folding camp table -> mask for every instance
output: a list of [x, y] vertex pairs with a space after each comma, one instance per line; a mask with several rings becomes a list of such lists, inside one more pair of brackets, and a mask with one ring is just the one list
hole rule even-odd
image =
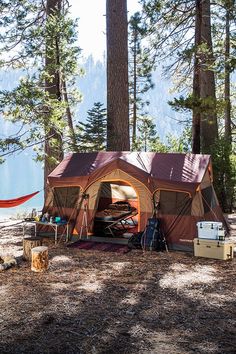
[[[64, 226], [64, 229], [60, 236], [62, 237], [65, 233], [66, 237], [66, 242], [70, 241], [69, 240], [69, 223], [56, 223], [48, 222], [34, 221], [30, 221], [30, 223], [34, 224], [34, 230], [35, 238], [37, 235], [37, 226], [39, 225], [43, 225], [52, 228], [54, 232], [54, 236], [55, 244], [57, 244], [58, 236], [58, 228]], [[24, 222], [23, 225], [23, 237], [25, 234], [25, 229], [27, 222]], [[65, 232], [66, 230], [66, 234]]]

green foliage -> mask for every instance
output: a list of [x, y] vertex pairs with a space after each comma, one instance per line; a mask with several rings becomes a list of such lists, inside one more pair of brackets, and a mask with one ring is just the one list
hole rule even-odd
[[143, 22], [141, 14], [137, 11], [131, 18], [129, 24], [129, 47], [130, 51], [129, 68], [130, 83], [131, 103], [134, 99], [133, 94], [134, 89], [136, 92], [136, 98], [137, 102], [141, 105], [141, 109], [147, 102], [142, 101], [142, 95], [150, 89], [154, 87], [154, 83], [152, 81], [152, 72], [155, 67], [153, 62], [149, 55], [149, 51], [143, 44], [143, 40], [147, 32], [147, 28]]
[[170, 78], [177, 79], [176, 84], [177, 88], [182, 87], [186, 89], [186, 85], [189, 84], [187, 80], [192, 69], [193, 59], [194, 31], [193, 32], [195, 16], [195, 1], [175, 0], [164, 1], [154, 0], [142, 0], [144, 14], [149, 42], [149, 57], [152, 57], [152, 61], [159, 63], [164, 69], [164, 74]]
[[213, 112], [214, 111], [218, 109], [217, 108], [221, 106], [221, 102], [217, 102], [214, 98], [210, 96], [205, 98], [202, 98], [194, 97], [194, 95], [188, 95], [186, 98], [182, 96], [178, 98], [174, 98], [174, 100], [172, 101], [168, 101], [169, 105], [176, 111], [181, 112], [188, 111], [192, 111], [194, 108], [195, 112], [198, 112], [206, 115]]
[[4, 0], [1, 3], [1, 19], [0, 23], [1, 29], [1, 34], [0, 38], [1, 46], [1, 53], [8, 53], [8, 59], [2, 58], [4, 65], [13, 67], [14, 68], [25, 67], [31, 59], [35, 65], [38, 59], [38, 55], [37, 50], [40, 50], [43, 42], [41, 34], [44, 27], [45, 17], [45, 9], [40, 0], [31, 1], [21, 0], [23, 1], [15, 0], [10, 1]]
[[[224, 108], [226, 104], [224, 101], [224, 81], [228, 71], [231, 75], [235, 69], [235, 50], [236, 28], [235, 23], [236, 9], [234, 0], [221, 0], [211, 3], [211, 26], [213, 38], [213, 52], [206, 44], [203, 37], [203, 41], [196, 47], [194, 36], [196, 5], [196, 1], [174, 0], [167, 1], [151, 0], [142, 0], [143, 10], [146, 15], [146, 21], [147, 37], [149, 40], [150, 56], [152, 56], [154, 61], [159, 62], [164, 68], [164, 74], [172, 78], [175, 86], [175, 90], [181, 90], [185, 94], [175, 99], [169, 104], [177, 111], [194, 110], [195, 117], [198, 112], [204, 119], [217, 113], [219, 117], [224, 118]], [[204, 72], [210, 70], [214, 72], [217, 81], [216, 92], [217, 101], [214, 97], [209, 97], [202, 99], [192, 96], [193, 72], [194, 65], [198, 65], [198, 74], [200, 69]], [[229, 55], [226, 54], [226, 21], [227, 15], [229, 22]], [[231, 85], [231, 108], [233, 111], [233, 99], [235, 87]], [[210, 83], [204, 83], [205, 86]]]
[[0, 151], [2, 151], [2, 156], [0, 156], [0, 164], [4, 162], [5, 161], [3, 157], [8, 154], [8, 153], [11, 149], [20, 150], [18, 149], [23, 149], [23, 143], [21, 142], [19, 137], [14, 137], [16, 138], [8, 137], [10, 138], [0, 139]]
[[133, 148], [134, 151], [146, 151], [161, 152], [165, 153], [172, 152], [186, 153], [191, 151], [191, 127], [187, 126], [185, 128], [180, 136], [177, 136], [170, 134], [166, 137], [166, 143], [162, 142], [157, 134], [156, 130], [156, 126], [153, 121], [152, 117], [143, 116], [138, 118], [138, 135], [135, 144]]
[[155, 67], [151, 57], [150, 58], [148, 49], [143, 45], [143, 40], [147, 33], [147, 29], [145, 24], [140, 13], [136, 12], [130, 19], [129, 28], [129, 49], [130, 53], [129, 62], [129, 78], [130, 100], [130, 105], [131, 125], [133, 129], [132, 136], [132, 145], [135, 145], [136, 135], [137, 119], [138, 115], [143, 115], [148, 113], [143, 110], [149, 105], [149, 101], [144, 98], [144, 94], [150, 89], [154, 88], [154, 84], [152, 81], [152, 72]]
[[81, 150], [86, 152], [93, 151], [98, 151], [106, 149], [106, 131], [107, 123], [106, 125], [107, 117], [106, 110], [101, 102], [95, 102], [92, 109], [88, 110], [88, 114], [87, 118], [86, 123], [81, 123], [77, 126], [78, 132], [78, 138], [82, 147]]
[[162, 142], [161, 141], [159, 136], [157, 134], [155, 137], [154, 136], [150, 142], [150, 150], [148, 151], [155, 152], [164, 153], [168, 153], [168, 147]]
[[[55, 12], [46, 22], [44, 31], [43, 36], [49, 44], [47, 49], [47, 53], [43, 52], [43, 55], [53, 59], [54, 59], [56, 55], [60, 56], [56, 60], [52, 60], [52, 63], [58, 62], [57, 63], [55, 68], [53, 63], [52, 71], [56, 69], [62, 71], [64, 77], [74, 80], [79, 71], [78, 70], [78, 56], [81, 50], [76, 43], [77, 37], [76, 30], [77, 22], [68, 17], [69, 14], [68, 9], [65, 9], [64, 13], [59, 12]], [[45, 50], [43, 46], [42, 51]]]
[[166, 147], [168, 152], [173, 152], [186, 153], [191, 152], [191, 127], [187, 127], [189, 126], [185, 127], [181, 135], [178, 137], [169, 134], [167, 137], [167, 142]]
[[228, 212], [232, 211], [233, 204], [235, 200], [236, 186], [236, 161], [235, 154], [232, 155], [231, 144], [223, 138], [219, 138], [212, 149], [211, 153], [213, 166], [214, 176], [214, 186], [221, 206], [224, 212]]
[[[236, 62], [235, 58], [236, 54], [236, 47], [235, 43], [236, 37], [236, 32], [235, 19], [236, 13], [235, 0], [218, 0], [212, 7], [212, 20], [213, 24], [212, 26], [212, 30], [214, 45], [214, 52], [215, 56], [216, 68], [217, 72], [222, 80], [224, 77], [224, 71], [226, 65], [227, 69], [231, 73], [235, 70], [236, 66]], [[225, 49], [226, 41], [226, 17], [227, 19], [229, 27], [229, 40], [230, 46], [229, 51], [229, 55], [225, 56], [226, 48]]]
[[133, 147], [133, 150], [144, 151], [150, 151], [152, 145], [156, 139], [156, 135], [155, 124], [153, 123], [153, 119], [150, 117], [144, 116], [138, 118], [138, 133], [139, 133], [135, 143]]
[[[81, 51], [76, 42], [77, 38], [76, 22], [70, 18], [68, 5], [65, 0], [61, 1], [61, 10], [52, 11], [51, 16], [46, 18], [45, 6], [41, 0], [29, 1], [12, 0], [14, 1], [1, 1], [0, 5], [3, 15], [0, 20], [1, 33], [0, 37], [1, 57], [1, 65], [4, 69], [9, 67], [23, 70], [23, 76], [16, 87], [11, 91], [4, 90], [0, 92], [0, 111], [6, 119], [14, 123], [19, 121], [23, 126], [20, 141], [22, 148], [35, 145], [36, 158], [40, 160], [44, 158], [43, 144], [46, 140], [50, 140], [50, 146], [57, 146], [57, 136], [63, 137], [64, 148], [67, 148], [71, 138], [71, 133], [68, 129], [67, 116], [75, 104], [81, 101], [81, 96], [75, 86], [76, 77], [82, 73], [78, 66], [78, 57]], [[52, 91], [49, 86], [55, 85], [55, 74], [59, 79], [59, 91], [58, 95], [52, 95]], [[14, 152], [15, 148], [14, 143], [9, 151]], [[45, 66], [45, 57], [47, 57], [47, 66]], [[0, 150], [4, 150], [4, 143]]]

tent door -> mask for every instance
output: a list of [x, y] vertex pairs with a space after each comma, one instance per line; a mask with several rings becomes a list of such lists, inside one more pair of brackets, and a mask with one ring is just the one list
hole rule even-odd
[[97, 236], [124, 237], [124, 234], [137, 232], [138, 222], [138, 198], [137, 194], [132, 186], [126, 182], [120, 181], [107, 181], [101, 183], [96, 203], [97, 205], [94, 221], [94, 234]]

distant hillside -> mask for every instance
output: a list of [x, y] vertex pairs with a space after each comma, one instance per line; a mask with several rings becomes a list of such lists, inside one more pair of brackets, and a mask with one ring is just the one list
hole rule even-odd
[[[77, 78], [77, 83], [79, 90], [82, 94], [83, 98], [81, 103], [78, 104], [75, 113], [75, 121], [85, 121], [87, 116], [87, 111], [92, 108], [94, 102], [102, 102], [106, 106], [106, 65], [100, 61], [96, 61], [95, 62], [91, 54], [86, 60], [82, 61], [80, 65], [85, 69], [85, 76]], [[154, 118], [160, 137], [163, 138], [169, 133], [181, 132], [181, 127], [176, 120], [181, 119], [181, 115], [174, 112], [168, 104], [168, 102], [172, 97], [169, 92], [171, 85], [169, 81], [162, 78], [160, 72], [156, 71], [153, 75], [153, 79], [155, 86], [153, 90], [149, 90], [145, 97], [150, 101], [149, 114]], [[13, 71], [3, 72], [0, 72], [0, 89], [9, 90], [16, 86], [20, 77], [25, 74], [21, 71]], [[4, 122], [3, 129], [11, 132], [10, 124], [6, 123], [8, 128], [4, 127], [5, 123]]]
[[[161, 77], [160, 71], [156, 71], [153, 75], [153, 80], [155, 84], [155, 88], [146, 93], [145, 98], [150, 101], [149, 109], [149, 115], [153, 117], [156, 124], [159, 137], [164, 140], [167, 134], [179, 134], [183, 127], [177, 122], [184, 119], [181, 114], [174, 112], [168, 104], [168, 100], [172, 99], [173, 97], [169, 92], [171, 85], [171, 83]], [[99, 61], [95, 62], [92, 56], [89, 56], [86, 61], [82, 63], [82, 66], [85, 70], [85, 76], [78, 79], [78, 87], [83, 95], [83, 99], [82, 103], [78, 105], [78, 109], [76, 112], [76, 120], [80, 120], [85, 121], [87, 116], [88, 109], [91, 109], [94, 103], [99, 101], [103, 103], [106, 108], [106, 68], [105, 64]]]
[[87, 116], [87, 111], [92, 108], [93, 104], [96, 102], [100, 102], [104, 104], [104, 107], [106, 107], [106, 73], [105, 64], [99, 61], [95, 62], [92, 56], [89, 56], [85, 61], [80, 64], [85, 69], [85, 75], [77, 80], [78, 87], [83, 96], [82, 102], [78, 105], [78, 109], [76, 115], [77, 120], [85, 121]]

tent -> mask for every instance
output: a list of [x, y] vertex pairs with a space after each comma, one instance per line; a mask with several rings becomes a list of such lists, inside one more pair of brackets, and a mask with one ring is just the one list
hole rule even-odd
[[69, 154], [55, 169], [48, 177], [50, 192], [43, 208], [51, 215], [60, 215], [67, 218], [74, 226], [74, 233], [80, 233], [83, 223], [86, 201], [86, 212], [89, 235], [94, 235], [95, 218], [97, 211], [116, 201], [127, 200], [137, 211], [137, 231], [143, 231], [148, 219], [156, 212], [161, 221], [161, 227], [166, 237], [167, 242], [170, 249], [191, 250], [193, 246], [193, 240], [197, 235], [196, 222], [205, 220], [225, 222], [213, 186], [213, 176], [211, 159], [210, 155], [170, 153], [138, 152], [95, 152], [93, 153], [77, 153]]

